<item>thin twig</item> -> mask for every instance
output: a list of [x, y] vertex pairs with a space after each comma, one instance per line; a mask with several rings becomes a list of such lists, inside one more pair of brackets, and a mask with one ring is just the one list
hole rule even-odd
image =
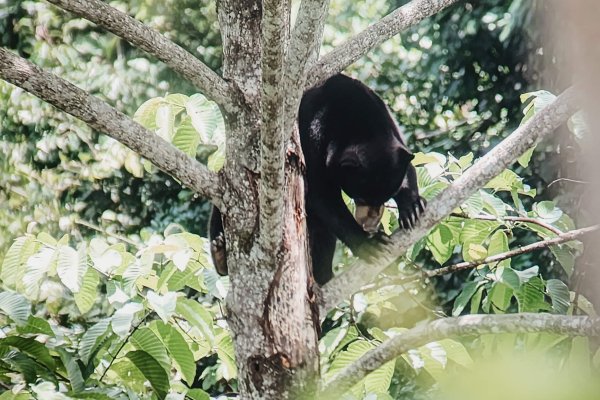
[[[430, 278], [451, 273], [453, 273], [468, 269], [474, 268], [481, 265], [499, 262], [516, 256], [528, 253], [556, 245], [571, 241], [579, 237], [594, 231], [598, 230], [599, 226], [596, 225], [564, 233], [554, 238], [541, 241], [506, 252], [498, 254], [479, 260], [459, 263], [445, 267], [427, 271], [423, 271], [423, 276]], [[418, 279], [421, 275], [410, 277], [411, 281], [415, 277]]]
[[152, 310], [146, 314], [138, 324], [134, 326], [132, 330], [123, 341], [109, 363], [109, 364], [103, 372], [99, 379], [100, 383], [101, 382], [112, 365], [124, 347], [129, 341], [132, 336], [153, 312]]
[[124, 236], [117, 234], [109, 232], [101, 227], [92, 223], [79, 219], [78, 219], [73, 222], [78, 225], [84, 226], [104, 234], [104, 235], [112, 237], [120, 241], [124, 242], [133, 246], [137, 249], [140, 248], [139, 244], [128, 238]]
[[492, 215], [488, 215], [482, 214], [473, 216], [464, 214], [457, 213], [453, 213], [449, 216], [458, 218], [469, 219], [473, 219], [490, 221], [509, 222], [514, 222], [529, 223], [537, 225], [542, 227], [558, 235], [562, 235], [564, 232], [557, 228], [545, 222], [535, 218], [530, 217], [508, 216], [497, 217]]

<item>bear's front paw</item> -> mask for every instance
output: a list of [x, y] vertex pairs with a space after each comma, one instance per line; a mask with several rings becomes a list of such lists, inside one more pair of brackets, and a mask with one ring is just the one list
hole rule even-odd
[[398, 209], [399, 213], [398, 218], [399, 226], [404, 229], [411, 229], [415, 226], [418, 219], [423, 212], [426, 206], [426, 200], [419, 196], [415, 201], [408, 205], [404, 207]]

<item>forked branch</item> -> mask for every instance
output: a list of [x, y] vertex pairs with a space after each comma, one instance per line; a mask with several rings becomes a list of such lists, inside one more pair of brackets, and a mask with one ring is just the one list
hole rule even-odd
[[122, 143], [196, 192], [217, 204], [221, 204], [222, 189], [217, 175], [211, 172], [207, 168], [155, 134], [149, 131], [119, 111], [74, 85], [46, 71], [3, 48], [0, 48], [0, 77], [8, 82], [20, 87], [43, 100], [87, 123], [93, 128], [102, 132]]

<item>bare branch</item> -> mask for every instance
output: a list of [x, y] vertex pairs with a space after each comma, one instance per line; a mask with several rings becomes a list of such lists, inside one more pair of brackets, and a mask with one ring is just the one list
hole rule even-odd
[[263, 0], [262, 39], [262, 93], [261, 100], [262, 114], [261, 137], [261, 173], [259, 197], [260, 244], [265, 256], [275, 258], [280, 248], [283, 232], [282, 221], [283, 221], [285, 177], [284, 166], [285, 152], [284, 111], [285, 88], [283, 84], [286, 72], [285, 58], [289, 37], [290, 2], [285, 0]]
[[420, 277], [424, 276], [428, 278], [434, 277], [473, 268], [482, 265], [495, 263], [520, 255], [532, 252], [571, 241], [579, 237], [594, 231], [598, 230], [599, 226], [595, 225], [590, 227], [580, 229], [560, 234], [558, 237], [537, 242], [502, 253], [491, 256], [480, 260], [468, 262], [463, 262], [433, 270], [423, 271], [423, 275], [415, 276]]
[[370, 265], [360, 261], [349, 267], [347, 271], [331, 280], [323, 289], [322, 311], [323, 313], [358, 290], [363, 285], [370, 281], [405, 252], [418, 240], [425, 235], [440, 221], [449, 215], [452, 211], [466, 200], [477, 190], [503, 171], [510, 165], [517, 160], [519, 156], [535, 145], [539, 140], [555, 131], [555, 129], [567, 120], [574, 110], [574, 95], [572, 89], [562, 94], [553, 102], [520, 127], [514, 132], [478, 161], [439, 195], [430, 202], [414, 228], [410, 231], [402, 230], [396, 231], [392, 237], [393, 242], [379, 258]]
[[460, 0], [414, 0], [409, 3], [397, 9], [355, 36], [349, 39], [321, 58], [310, 71], [307, 86], [310, 87], [341, 71], [359, 59], [375, 47], [399, 33], [415, 25], [424, 19], [437, 13]]
[[600, 336], [600, 318], [578, 317], [559, 315], [526, 313], [522, 314], [488, 315], [470, 315], [454, 318], [444, 318], [406, 331], [386, 341], [376, 348], [367, 352], [356, 361], [344, 369], [331, 380], [325, 384], [318, 398], [332, 398], [344, 392], [365, 376], [411, 349], [417, 348], [431, 342], [451, 337], [488, 334], [493, 333], [522, 333], [547, 332], [571, 336], [584, 336], [595, 337]]
[[213, 100], [226, 109], [232, 105], [232, 95], [229, 85], [212, 70], [193, 55], [158, 32], [100, 0], [47, 0], [53, 4], [95, 23], [159, 59], [195, 86], [206, 96]]
[[147, 130], [119, 111], [70, 83], [50, 73], [46, 72], [37, 66], [3, 48], [0, 48], [0, 77], [10, 83], [22, 88], [43, 100], [89, 124], [93, 128], [103, 132], [130, 148], [199, 194], [220, 205], [222, 189], [217, 175], [209, 171], [206, 167], [165, 141], [157, 135]]

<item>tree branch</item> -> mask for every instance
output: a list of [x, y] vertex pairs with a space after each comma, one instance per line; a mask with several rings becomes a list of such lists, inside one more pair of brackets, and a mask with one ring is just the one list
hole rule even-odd
[[424, 19], [437, 13], [459, 0], [414, 0], [409, 3], [397, 9], [355, 36], [349, 39], [321, 58], [310, 71], [307, 86], [310, 87], [341, 71], [345, 68], [359, 59], [375, 47], [399, 33], [415, 25]]
[[290, 46], [287, 57], [288, 71], [286, 75], [286, 84], [287, 92], [285, 108], [286, 135], [290, 135], [297, 118], [298, 108], [306, 85], [308, 69], [314, 64], [318, 57], [321, 45], [324, 27], [329, 7], [329, 0], [302, 0], [295, 25], [292, 34]]
[[470, 315], [454, 318], [444, 318], [406, 331], [386, 341], [376, 348], [367, 352], [356, 361], [344, 369], [331, 380], [325, 384], [318, 398], [331, 398], [344, 392], [365, 376], [409, 350], [419, 347], [431, 342], [451, 337], [488, 334], [493, 333], [515, 333], [548, 332], [571, 336], [600, 336], [600, 318], [578, 317], [559, 315], [526, 313], [522, 314], [488, 315]]
[[331, 280], [323, 289], [322, 308], [323, 313], [358, 290], [391, 264], [419, 239], [425, 235], [440, 221], [449, 215], [452, 211], [466, 200], [477, 190], [503, 171], [510, 165], [517, 160], [519, 156], [535, 145], [542, 138], [550, 134], [570, 117], [574, 109], [574, 98], [573, 89], [564, 92], [553, 102], [520, 127], [478, 161], [439, 195], [430, 202], [414, 228], [409, 231], [399, 229], [392, 235], [392, 242], [370, 266], [360, 261], [349, 267], [347, 271]]
[[467, 262], [463, 262], [448, 266], [432, 270], [423, 271], [423, 275], [419, 274], [413, 277], [405, 278], [411, 280], [422, 277], [430, 278], [451, 273], [462, 271], [462, 270], [474, 268], [481, 265], [495, 263], [520, 255], [532, 252], [571, 241], [579, 237], [594, 231], [598, 230], [599, 226], [596, 225], [564, 233], [554, 238], [537, 242], [502, 253], [498, 254], [479, 260]]
[[227, 83], [206, 65], [186, 50], [168, 39], [160, 33], [100, 0], [47, 0], [53, 4], [86, 19], [100, 26], [159, 59], [180, 75], [199, 89], [204, 95], [213, 100], [226, 109], [232, 106], [232, 91]]
[[283, 84], [287, 70], [285, 63], [285, 57], [289, 39], [290, 10], [291, 5], [289, 0], [263, 0], [262, 33], [262, 85], [261, 106], [262, 110], [261, 141], [261, 172], [259, 198], [260, 244], [265, 256], [275, 258], [279, 251], [283, 234], [282, 222], [285, 198], [284, 194], [285, 182], [285, 142], [284, 121], [285, 89]]
[[50, 73], [46, 72], [37, 66], [3, 48], [0, 48], [0, 77], [8, 82], [20, 87], [45, 101], [87, 123], [93, 128], [103, 132], [122, 143], [154, 164], [160, 169], [174, 177], [199, 194], [210, 199], [217, 204], [221, 204], [222, 189], [217, 175], [209, 171], [206, 167], [132, 120], [124, 114], [72, 84]]
[[510, 216], [497, 217], [492, 215], [487, 215], [483, 214], [471, 216], [466, 214], [456, 213], [452, 213], [451, 216], [454, 217], [466, 219], [472, 219], [488, 221], [512, 222], [523, 223], [528, 223], [537, 225], [542, 227], [552, 232], [557, 235], [564, 234], [561, 230], [545, 222], [535, 218], [530, 217]]

